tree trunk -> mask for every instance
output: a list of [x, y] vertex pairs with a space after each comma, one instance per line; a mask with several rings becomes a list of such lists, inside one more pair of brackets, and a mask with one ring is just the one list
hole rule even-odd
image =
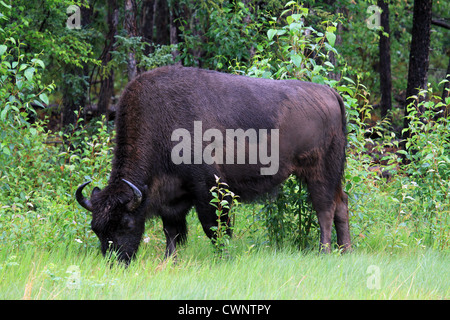
[[[80, 113], [81, 108], [85, 107], [88, 96], [88, 88], [89, 84], [87, 80], [89, 71], [87, 65], [83, 63], [83, 67], [68, 64], [64, 69], [63, 84], [61, 89], [63, 94], [63, 105], [62, 124], [66, 132], [71, 130], [70, 125], [76, 126], [77, 120], [76, 112]], [[81, 27], [83, 28], [90, 24], [93, 11], [93, 8], [88, 8], [82, 5], [81, 10]]]
[[[343, 26], [341, 22], [338, 22], [335, 33], [336, 37], [334, 48], [338, 47], [343, 44], [342, 43], [342, 37], [341, 35], [343, 31]], [[335, 70], [337, 69], [337, 64], [338, 62], [335, 53], [330, 51], [329, 54], [329, 59], [330, 63], [334, 66]], [[341, 77], [340, 73], [336, 71], [333, 71], [328, 74], [329, 79], [334, 79], [332, 80], [340, 81]], [[339, 15], [339, 14], [343, 12], [343, 8], [339, 7], [335, 10], [335, 13]]]
[[147, 55], [153, 52], [153, 46], [154, 38], [153, 34], [154, 24], [153, 26], [154, 18], [154, 12], [155, 0], [144, 0], [142, 4], [142, 10], [140, 28], [140, 35], [142, 36], [142, 40], [150, 44], [151, 45], [144, 48], [144, 55]]
[[168, 0], [155, 0], [154, 7], [153, 28], [154, 42], [157, 44], [166, 45], [170, 45], [170, 16]]
[[390, 37], [389, 14], [389, 3], [384, 0], [378, 0], [378, 5], [382, 10], [380, 22], [383, 29], [380, 33], [379, 48], [379, 66], [380, 80], [381, 102], [380, 101], [381, 109], [381, 117], [384, 118], [392, 107], [391, 94], [392, 90], [391, 69], [390, 46]]
[[[405, 112], [404, 125], [403, 139], [409, 139], [411, 134], [408, 129], [410, 120], [407, 118], [408, 112], [407, 108], [409, 104], [414, 103], [417, 108], [418, 103], [418, 99], [412, 98], [413, 95], [418, 96], [419, 91], [422, 90], [427, 89], [427, 76], [429, 61], [430, 38], [432, 7], [432, 0], [415, 0], [414, 3], [413, 19], [412, 36], [410, 51], [407, 89], [406, 92], [406, 103], [404, 107]], [[423, 113], [423, 107], [419, 110]]]
[[[450, 95], [450, 58], [449, 61], [446, 73], [446, 80], [448, 80], [448, 82], [444, 83], [444, 85], [442, 95], [442, 102], [445, 104], [445, 99], [449, 97]], [[444, 105], [443, 106], [437, 109], [435, 115], [435, 120], [437, 120], [442, 117], [448, 117], [450, 114], [450, 105]]]
[[[135, 0], [125, 0], [125, 10], [124, 27], [128, 34], [128, 38], [137, 37], [136, 14], [136, 5]], [[137, 73], [137, 64], [135, 56], [135, 52], [131, 48], [128, 53], [128, 67], [127, 65], [128, 80], [130, 81], [136, 77]]]
[[449, 57], [449, 61], [446, 73], [446, 79], [449, 81], [444, 84], [444, 86], [442, 95], [442, 99], [444, 103], [445, 101], [445, 99], [450, 96], [450, 91], [449, 93], [450, 85], [450, 59]]
[[[108, 0], [108, 14], [107, 19], [109, 30], [105, 42], [105, 46], [100, 59], [102, 60], [102, 68], [106, 68], [112, 57], [111, 53], [114, 49], [115, 37], [117, 31], [118, 19], [118, 13], [117, 0]], [[108, 113], [107, 113], [113, 94], [114, 70], [110, 70], [108, 74], [104, 75], [104, 72], [101, 72], [101, 82], [97, 112], [97, 116], [104, 114], [108, 117]]]
[[88, 68], [82, 68], [74, 66], [65, 67], [65, 73], [63, 77], [63, 84], [62, 89], [63, 97], [62, 101], [63, 107], [62, 124], [66, 132], [72, 131], [71, 125], [76, 126], [78, 117], [77, 118], [76, 111], [80, 115], [81, 108], [85, 107], [87, 98], [87, 94], [88, 88], [86, 78], [87, 78], [86, 69]]
[[[170, 26], [170, 44], [173, 45], [177, 45], [179, 42], [178, 36], [178, 32], [180, 24], [178, 20], [177, 20], [179, 17], [181, 12], [180, 11], [182, 10], [181, 5], [177, 4], [177, 2], [171, 2], [170, 4], [169, 2], [170, 8], [169, 7], [170, 14], [169, 18]], [[179, 51], [176, 49], [172, 51], [172, 55], [174, 59], [179, 55]], [[178, 63], [181, 64], [181, 62]]]

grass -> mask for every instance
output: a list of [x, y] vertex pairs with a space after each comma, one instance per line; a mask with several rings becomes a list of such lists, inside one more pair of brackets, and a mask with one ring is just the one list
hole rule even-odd
[[288, 248], [277, 250], [262, 246], [256, 249], [241, 239], [231, 240], [230, 258], [220, 259], [212, 252], [212, 244], [194, 228], [187, 245], [180, 249], [177, 264], [172, 261], [162, 262], [163, 243], [158, 240], [143, 243], [137, 258], [128, 268], [109, 262], [101, 256], [97, 248], [85, 248], [76, 242], [54, 246], [51, 250], [27, 246], [12, 251], [4, 250], [0, 251], [0, 299], [446, 299], [450, 298], [449, 253], [418, 248], [395, 252], [387, 250], [373, 251], [365, 249], [355, 249], [351, 254], [340, 254], [321, 255], [316, 252], [305, 253]]

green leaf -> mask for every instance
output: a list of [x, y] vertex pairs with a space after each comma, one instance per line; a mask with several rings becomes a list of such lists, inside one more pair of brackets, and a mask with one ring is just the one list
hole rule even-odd
[[0, 56], [1, 56], [6, 52], [7, 48], [7, 46], [5, 45], [0, 45]]
[[10, 149], [6, 146], [4, 148], [3, 146], [2, 152], [7, 155], [9, 155], [7, 156], [11, 155]]
[[297, 4], [296, 1], [290, 1], [284, 5], [285, 8], [289, 6], [296, 5]]
[[297, 54], [293, 54], [292, 56], [291, 54], [291, 59], [293, 63], [294, 63], [297, 68], [301, 66], [302, 61], [302, 57]]
[[354, 94], [353, 90], [352, 90], [349, 88], [345, 86], [338, 86], [336, 89], [340, 92], [346, 92], [350, 94], [350, 96], [353, 96]]
[[336, 38], [336, 35], [335, 34], [328, 31], [326, 31], [326, 37], [329, 44], [334, 47], [335, 42]]
[[3, 1], [0, 1], [0, 4], [6, 8], [9, 9], [13, 8], [12, 7], [12, 6], [7, 4]]
[[45, 107], [39, 100], [35, 99], [34, 98], [33, 103], [34, 103], [38, 105], [39, 106], [44, 108]]
[[47, 106], [49, 103], [48, 97], [45, 93], [41, 93], [39, 96], [40, 100], [46, 104]]
[[271, 40], [272, 40], [275, 35], [277, 32], [277, 30], [273, 29], [269, 29], [267, 33], [268, 39]]
[[8, 110], [9, 112], [10, 107], [10, 106], [11, 105], [7, 104], [0, 114], [0, 118], [2, 121], [5, 120]]
[[19, 72], [25, 69], [28, 65], [29, 64], [24, 63], [26, 64], [21, 64], [19, 68]]
[[31, 61], [34, 63], [39, 65], [39, 67], [40, 65], [42, 69], [45, 69], [45, 65], [43, 61], [39, 59], [35, 58], [34, 57]]
[[277, 33], [275, 33], [279, 36], [284, 35], [287, 31], [285, 29], [284, 29], [277, 30]]
[[351, 83], [354, 85], [356, 85], [354, 81], [350, 78], [343, 76], [342, 78]]
[[333, 69], [334, 69], [334, 66], [331, 62], [327, 61], [323, 64], [325, 65]]
[[294, 30], [298, 30], [297, 31], [301, 29], [302, 28], [302, 24], [301, 23], [293, 22], [295, 23], [291, 23], [289, 26], [290, 31]]
[[27, 80], [31, 82], [33, 78], [35, 70], [35, 68], [34, 67], [30, 67], [25, 70], [24, 74], [27, 79]]

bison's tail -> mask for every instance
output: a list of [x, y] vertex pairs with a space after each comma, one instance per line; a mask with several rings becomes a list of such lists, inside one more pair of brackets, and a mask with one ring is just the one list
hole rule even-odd
[[341, 111], [342, 129], [343, 137], [341, 141], [343, 140], [343, 144], [339, 144], [343, 147], [343, 151], [339, 151], [340, 155], [341, 156], [337, 158], [340, 159], [340, 173], [339, 175], [342, 180], [344, 176], [345, 165], [346, 161], [346, 157], [347, 135], [347, 129], [346, 112], [345, 105], [341, 96], [333, 89], [332, 89], [340, 106]]
[[345, 105], [342, 98], [337, 92], [337, 91], [333, 89], [333, 91], [337, 99], [340, 106], [341, 111], [342, 123], [342, 130], [345, 137], [347, 138], [347, 129], [346, 112]]

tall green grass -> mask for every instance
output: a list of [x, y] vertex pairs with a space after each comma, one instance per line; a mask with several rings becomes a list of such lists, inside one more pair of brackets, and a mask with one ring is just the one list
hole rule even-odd
[[30, 247], [20, 252], [0, 252], [0, 299], [449, 299], [450, 293], [449, 255], [435, 251], [418, 249], [411, 252], [392, 254], [388, 252], [368, 252], [364, 250], [357, 250], [350, 254], [340, 255], [336, 254], [322, 255], [315, 253], [303, 253], [290, 249], [278, 250], [263, 248], [249, 252], [237, 250], [230, 259], [217, 259], [211, 253], [210, 243], [194, 240], [180, 251], [179, 259], [176, 263], [172, 261], [162, 262], [160, 254], [153, 247], [143, 246], [137, 259], [127, 268], [103, 259], [95, 249], [81, 250], [74, 245], [56, 247], [49, 251]]

